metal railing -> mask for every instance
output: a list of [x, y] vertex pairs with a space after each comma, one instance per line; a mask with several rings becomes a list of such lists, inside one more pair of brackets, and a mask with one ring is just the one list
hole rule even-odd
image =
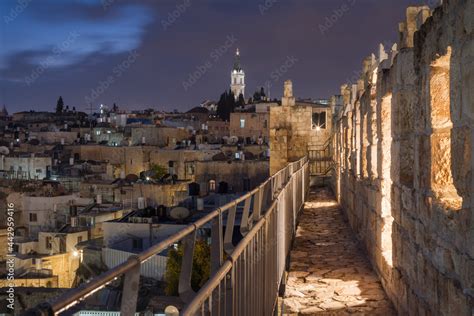
[[322, 176], [320, 177], [328, 176], [333, 168], [334, 165], [331, 148], [331, 144], [332, 138], [329, 138], [326, 143], [320, 146], [308, 146], [308, 154], [310, 174], [312, 176]]
[[[43, 303], [28, 311], [27, 314], [42, 315], [52, 315], [64, 312], [120, 277], [124, 277], [121, 305], [121, 315], [135, 315], [138, 296], [141, 264], [180, 241], [184, 247], [178, 289], [179, 295], [185, 304], [182, 315], [271, 315], [276, 307], [278, 292], [286, 264], [286, 260], [296, 228], [297, 216], [303, 205], [309, 186], [309, 160], [305, 157], [298, 161], [291, 163], [267, 180], [257, 188], [241, 197], [215, 210], [166, 239], [137, 255], [132, 256], [125, 262], [74, 289], [67, 292], [50, 303]], [[196, 294], [191, 287], [193, 256], [198, 230], [210, 226], [211, 233], [210, 255], [211, 267], [210, 278]], [[236, 246], [232, 241], [238, 207], [243, 207], [239, 228], [243, 238]]]

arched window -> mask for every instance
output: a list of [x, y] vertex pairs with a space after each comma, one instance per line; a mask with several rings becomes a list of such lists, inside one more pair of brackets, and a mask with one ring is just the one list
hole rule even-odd
[[319, 130], [320, 129], [326, 129], [326, 111], [321, 111], [323, 112], [314, 112], [312, 115], [312, 128], [315, 129]]
[[209, 192], [215, 192], [216, 190], [216, 181], [214, 180], [210, 180], [209, 183]]

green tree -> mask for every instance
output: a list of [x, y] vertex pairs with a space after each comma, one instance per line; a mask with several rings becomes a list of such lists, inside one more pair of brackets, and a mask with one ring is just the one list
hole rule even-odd
[[161, 179], [163, 176], [167, 174], [167, 170], [164, 166], [157, 164], [152, 164], [150, 170], [151, 170], [155, 173], [154, 174], [153, 178], [157, 180]]
[[62, 113], [64, 109], [64, 103], [62, 97], [63, 96], [60, 96], [57, 102], [56, 109], [56, 113]]
[[234, 113], [236, 105], [235, 97], [234, 93], [230, 90], [229, 91], [225, 91], [220, 97], [217, 107], [217, 114], [222, 120], [229, 121], [230, 117], [230, 113]]
[[[197, 240], [195, 246], [193, 256], [193, 264], [191, 280], [191, 285], [194, 291], [198, 291], [205, 283], [209, 279], [210, 271], [210, 246], [203, 240]], [[171, 248], [168, 254], [168, 258], [165, 275], [166, 285], [165, 291], [167, 295], [174, 296], [178, 295], [179, 277], [181, 270], [181, 266], [183, 254], [183, 247], [181, 243], [176, 250]]]
[[227, 96], [225, 91], [224, 93], [222, 93], [218, 102], [216, 112], [217, 116], [221, 118], [222, 119], [224, 119], [226, 110], [225, 109], [226, 103], [225, 99], [226, 101]]
[[259, 91], [255, 91], [253, 95], [253, 98], [254, 102], [259, 102], [261, 100], [261, 96]]
[[244, 97], [242, 93], [240, 93], [239, 96], [237, 104], [237, 106], [241, 107], [245, 105], [246, 104], [245, 101]]

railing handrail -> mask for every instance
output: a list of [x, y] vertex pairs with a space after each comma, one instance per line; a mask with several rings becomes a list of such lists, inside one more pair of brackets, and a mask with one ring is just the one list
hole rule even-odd
[[[228, 256], [226, 260], [185, 307], [181, 315], [185, 316], [222, 314], [227, 315], [241, 314], [258, 315], [262, 314], [267, 315], [274, 314], [277, 292], [283, 273], [290, 244], [296, 229], [296, 220], [304, 202], [308, 187], [308, 176], [306, 175], [308, 160], [304, 159], [299, 162], [296, 169], [291, 164], [288, 168], [291, 172], [285, 182], [274, 195], [274, 199], [264, 215], [255, 224]], [[275, 226], [279, 232], [272, 230]], [[284, 236], [282, 240], [278, 235]], [[253, 280], [254, 276], [258, 281]]]
[[[275, 204], [274, 195], [277, 189], [281, 189], [283, 185], [287, 182], [296, 171], [301, 169], [308, 161], [306, 156], [297, 161], [289, 163], [287, 166], [268, 178], [264, 183], [260, 184], [257, 188], [218, 208], [196, 221], [192, 223], [155, 245], [154, 245], [140, 253], [132, 256], [124, 262], [94, 278], [88, 282], [82, 284], [78, 287], [70, 290], [55, 299], [50, 303], [44, 303], [29, 311], [35, 313], [48, 314], [48, 315], [60, 313], [70, 308], [82, 300], [100, 290], [119, 277], [133, 271], [143, 263], [155, 255], [157, 255], [177, 242], [182, 240], [196, 231], [239, 204], [261, 193], [263, 195], [263, 189], [270, 185], [272, 196], [272, 204]], [[260, 218], [257, 218], [254, 224], [254, 228], [262, 222], [264, 214], [259, 214]], [[219, 272], [228, 265], [228, 260], [219, 265]], [[259, 201], [261, 209], [263, 201]], [[252, 228], [247, 234], [251, 234]], [[240, 244], [234, 250], [239, 249]], [[257, 211], [253, 210], [252, 215]], [[214, 274], [210, 277], [216, 277]], [[245, 240], [246, 234], [243, 240]]]
[[[226, 261], [216, 273], [214, 276], [212, 276], [200, 290], [190, 304], [188, 304], [183, 312], [183, 315], [194, 315], [199, 307], [206, 299], [211, 291], [215, 289], [231, 269], [237, 258], [243, 251], [245, 247], [254, 236], [266, 220], [266, 216], [263, 216], [251, 230], [239, 243], [231, 255], [229, 255]], [[277, 200], [275, 200], [269, 210], [273, 210]]]

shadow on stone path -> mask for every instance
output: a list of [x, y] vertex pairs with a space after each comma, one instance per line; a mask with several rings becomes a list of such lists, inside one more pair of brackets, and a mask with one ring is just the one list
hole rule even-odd
[[312, 189], [299, 221], [294, 244], [291, 254], [291, 261], [282, 309], [282, 315], [397, 315], [384, 291], [378, 278], [364, 254], [358, 246], [358, 243], [333, 196], [327, 189]]

